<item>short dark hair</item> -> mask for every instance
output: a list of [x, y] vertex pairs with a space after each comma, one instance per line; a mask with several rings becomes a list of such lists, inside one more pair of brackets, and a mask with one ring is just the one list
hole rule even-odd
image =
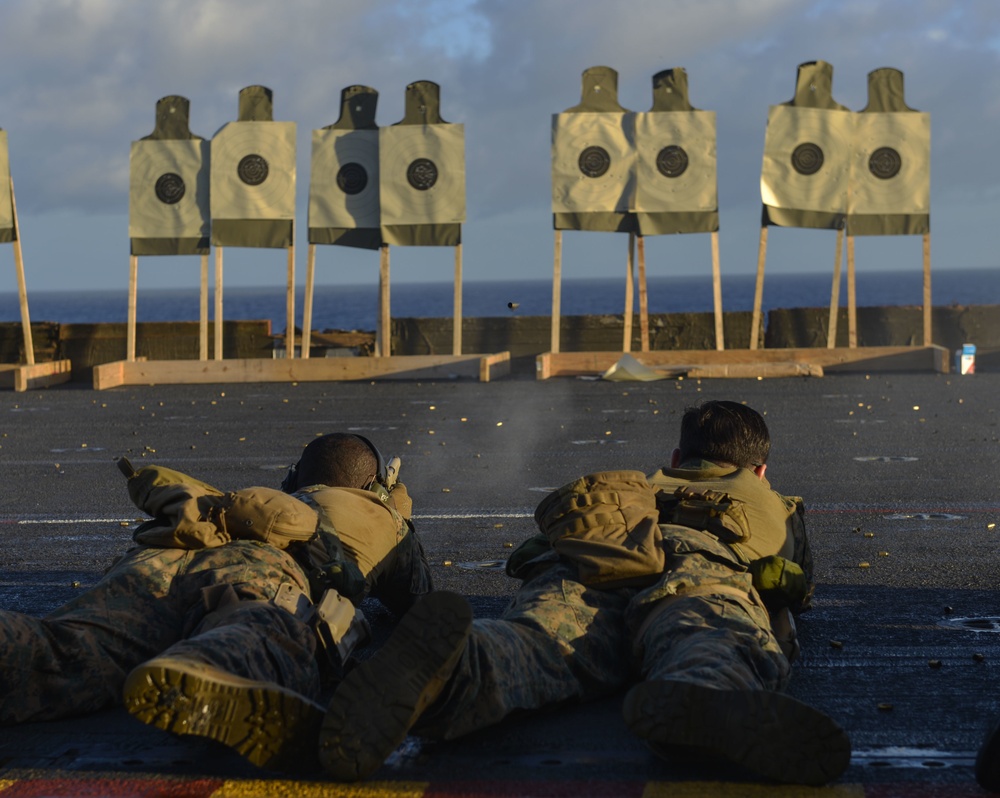
[[744, 468], [753, 468], [766, 463], [770, 449], [770, 438], [767, 426], [760, 414], [748, 406], [734, 402], [717, 400], [705, 402], [699, 406], [687, 408], [682, 419], [679, 446], [681, 463], [694, 457]]
[[306, 446], [297, 465], [296, 488], [302, 488], [312, 485], [322, 484], [333, 487], [368, 488], [378, 473], [378, 460], [370, 445], [359, 436], [347, 433], [331, 433], [316, 438]]

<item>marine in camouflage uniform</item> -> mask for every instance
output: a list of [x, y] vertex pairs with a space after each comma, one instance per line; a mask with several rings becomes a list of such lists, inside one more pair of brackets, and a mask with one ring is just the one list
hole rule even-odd
[[[513, 571], [527, 578], [500, 619], [464, 620], [458, 596], [452, 599], [451, 625], [459, 640], [450, 651], [445, 634], [432, 635], [403, 623], [389, 639], [411, 637], [396, 646], [422, 652], [421, 689], [413, 690], [414, 678], [380, 653], [354, 671], [334, 695], [321, 736], [321, 761], [333, 777], [348, 781], [369, 775], [411, 728], [419, 735], [451, 739], [494, 724], [514, 713], [605, 696], [637, 682], [626, 698], [624, 712], [630, 728], [664, 754], [678, 745], [703, 747], [769, 778], [819, 784], [839, 776], [849, 763], [850, 743], [837, 725], [820, 712], [779, 693], [790, 677], [790, 662], [772, 628], [770, 615], [753, 583], [750, 561], [797, 563], [805, 580], [812, 576], [800, 502], [777, 494], [763, 476], [770, 443], [762, 417], [749, 408], [729, 402], [711, 402], [687, 412], [672, 465], [644, 478], [639, 472], [618, 472], [582, 478], [544, 499], [535, 516], [552, 549], [520, 558]], [[726, 540], [703, 529], [661, 522], [660, 511], [678, 488], [721, 492], [743, 511], [740, 534]], [[344, 732], [361, 715], [375, 690], [411, 707], [410, 712], [368, 718], [375, 731], [360, 739]], [[724, 445], [732, 437], [750, 446]], [[402, 685], [395, 695], [386, 684]]]
[[[267, 727], [190, 729], [231, 745], [257, 764], [279, 764], [285, 755], [281, 743], [295, 724], [317, 724], [323, 710], [312, 702], [320, 696], [322, 668], [317, 656], [317, 634], [306, 618], [313, 599], [325, 589], [336, 585], [355, 604], [370, 594], [400, 614], [420, 595], [431, 590], [429, 570], [419, 540], [409, 522], [409, 501], [401, 484], [396, 495], [403, 501], [406, 518], [397, 511], [384, 488], [376, 485], [387, 505], [361, 487], [371, 482], [378, 466], [373, 446], [358, 436], [335, 434], [316, 439], [305, 449], [297, 475], [310, 480], [324, 478], [328, 484], [287, 485], [293, 496], [312, 506], [314, 537], [282, 548], [255, 540], [234, 540], [202, 549], [140, 545], [120, 558], [94, 587], [43, 618], [0, 610], [0, 722], [7, 725], [92, 712], [119, 703], [129, 672], [139, 673], [149, 684], [135, 684], [127, 697], [128, 709], [143, 720], [174, 731], [185, 731], [182, 712], [157, 701], [171, 682], [178, 696], [190, 685], [206, 693], [232, 693], [233, 685], [264, 683], [281, 687], [260, 720]], [[365, 473], [357, 478], [342, 462]], [[181, 665], [173, 673], [163, 663]], [[299, 601], [281, 600], [282, 593]]]

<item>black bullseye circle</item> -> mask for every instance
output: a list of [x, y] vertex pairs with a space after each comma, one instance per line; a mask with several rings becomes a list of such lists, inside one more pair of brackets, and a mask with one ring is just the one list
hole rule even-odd
[[171, 205], [177, 203], [183, 198], [186, 189], [184, 181], [182, 177], [175, 173], [165, 173], [158, 178], [153, 189], [158, 200], [165, 204]]
[[256, 186], [263, 184], [267, 178], [269, 173], [268, 163], [265, 158], [257, 154], [250, 154], [243, 157], [239, 162], [237, 168], [237, 173], [240, 180], [247, 185]]
[[876, 178], [886, 180], [895, 177], [900, 171], [902, 163], [901, 157], [898, 151], [890, 147], [882, 147], [875, 150], [870, 157], [869, 162], [869, 170]]
[[602, 176], [609, 170], [611, 163], [611, 158], [607, 151], [603, 147], [597, 146], [589, 146], [582, 151], [578, 160], [578, 164], [581, 172], [586, 176], [592, 178], [597, 178]]
[[657, 155], [656, 162], [658, 171], [664, 176], [670, 178], [676, 178], [682, 175], [686, 170], [689, 164], [689, 159], [685, 150], [681, 147], [677, 145], [670, 145], [660, 150]]
[[423, 158], [418, 158], [411, 163], [407, 170], [407, 180], [414, 189], [421, 191], [426, 191], [433, 187], [437, 182], [439, 175], [438, 169], [435, 163], [429, 159]]
[[792, 153], [791, 160], [794, 169], [800, 174], [808, 176], [817, 173], [823, 165], [824, 161], [824, 157], [822, 149], [817, 145], [811, 142], [807, 142], [797, 146]]
[[343, 165], [338, 172], [336, 180], [338, 186], [346, 195], [356, 195], [361, 193], [366, 187], [368, 183], [368, 177], [367, 172], [361, 164], [355, 162], [351, 162]]

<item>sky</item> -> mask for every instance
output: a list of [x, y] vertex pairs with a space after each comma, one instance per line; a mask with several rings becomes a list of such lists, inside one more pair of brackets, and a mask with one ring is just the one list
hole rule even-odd
[[[258, 83], [273, 90], [275, 119], [297, 123], [296, 283], [304, 284], [311, 131], [338, 120], [341, 89], [359, 83], [379, 91], [377, 123], [384, 127], [402, 119], [405, 85], [421, 79], [440, 84], [442, 118], [465, 125], [467, 218], [463, 228], [463, 280], [552, 280], [551, 149], [551, 116], [579, 103], [582, 71], [598, 64], [617, 70], [619, 102], [632, 111], [650, 109], [653, 74], [673, 66], [686, 68], [692, 105], [717, 112], [721, 276], [755, 272], [760, 225], [760, 175], [768, 107], [792, 99], [798, 64], [819, 59], [833, 64], [833, 99], [855, 111], [867, 105], [867, 74], [888, 66], [904, 71], [907, 105], [931, 115], [931, 269], [1000, 269], [996, 229], [1000, 213], [1000, 129], [1000, 3], [995, 0], [619, 0], [340, 0], [2, 0], [0, 18], [0, 127], [7, 132], [28, 291], [128, 288], [129, 144], [153, 131], [156, 100], [175, 93], [190, 99], [190, 130], [206, 138], [237, 117], [239, 90]], [[770, 228], [766, 274], [832, 272], [836, 239], [833, 231]], [[563, 279], [625, 276], [628, 239], [624, 234], [565, 232], [563, 243]], [[709, 234], [647, 237], [646, 258], [649, 275], [712, 275]], [[225, 249], [225, 286], [285, 286], [287, 258], [281, 250]], [[922, 269], [920, 236], [857, 239], [857, 269], [874, 271]], [[454, 256], [448, 247], [393, 247], [391, 254], [392, 282], [453, 280]], [[364, 283], [377, 280], [378, 254], [372, 251], [326, 246], [317, 251], [317, 284]], [[145, 257], [139, 263], [139, 288], [197, 286], [199, 258]], [[0, 292], [17, 291], [12, 245], [0, 246]]]

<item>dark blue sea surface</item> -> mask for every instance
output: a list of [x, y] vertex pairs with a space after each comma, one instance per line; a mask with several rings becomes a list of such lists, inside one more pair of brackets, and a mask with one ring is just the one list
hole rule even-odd
[[[552, 308], [552, 280], [523, 280], [504, 282], [466, 282], [463, 287], [463, 317], [491, 317], [511, 315], [549, 316]], [[69, 323], [125, 322], [127, 318], [127, 291], [39, 291], [28, 294], [31, 321]], [[374, 330], [378, 312], [377, 285], [317, 286], [314, 291], [312, 329]], [[932, 305], [956, 305], [1000, 305], [1000, 270], [954, 270], [940, 270], [932, 275]], [[648, 279], [648, 306], [651, 314], [713, 310], [711, 278], [699, 276], [656, 277]], [[561, 315], [622, 314], [625, 300], [625, 279], [564, 279], [561, 294]], [[764, 310], [794, 307], [829, 307], [832, 278], [823, 274], [775, 274], [766, 276], [762, 302]], [[921, 305], [923, 301], [922, 272], [861, 272], [857, 274], [857, 306]], [[393, 317], [452, 317], [454, 288], [451, 283], [392, 283], [391, 310]], [[225, 288], [223, 314], [226, 319], [270, 319], [274, 333], [286, 329], [286, 299], [284, 288]], [[198, 289], [141, 289], [136, 297], [138, 321], [196, 321], [199, 317]], [[723, 310], [753, 310], [754, 274], [723, 276]], [[20, 311], [17, 293], [0, 293], [0, 321], [20, 321]], [[301, 327], [304, 288], [297, 288], [295, 322]], [[846, 283], [840, 289], [840, 306], [846, 306]], [[214, 313], [214, 298], [210, 297], [209, 316]]]

